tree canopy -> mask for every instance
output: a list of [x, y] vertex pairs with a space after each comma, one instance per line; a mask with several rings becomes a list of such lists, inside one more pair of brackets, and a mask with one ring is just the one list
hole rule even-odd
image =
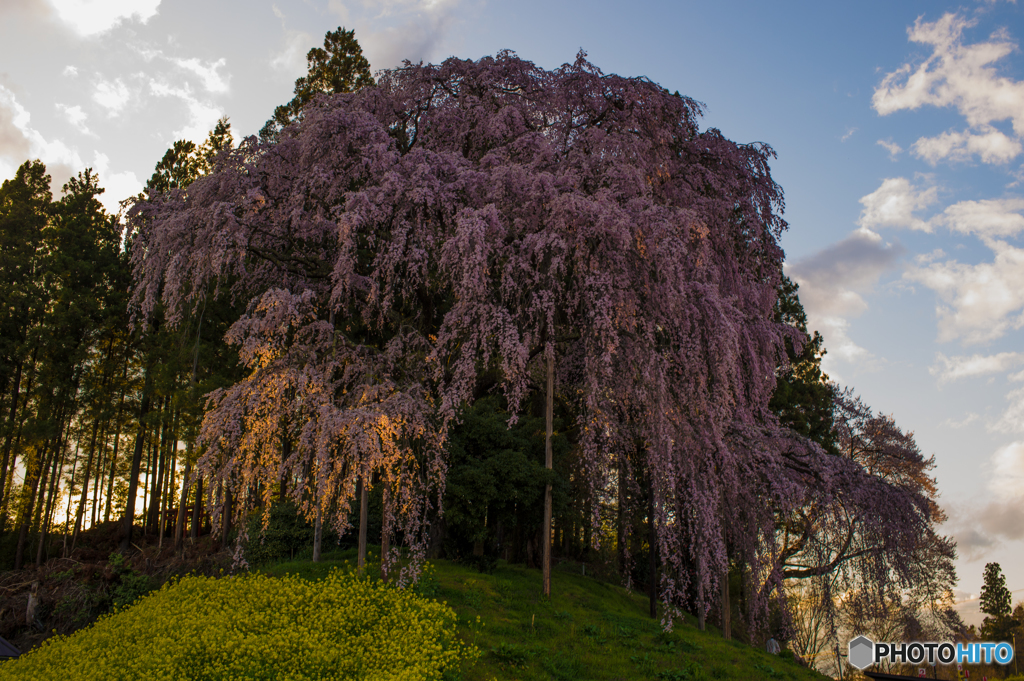
[[[783, 194], [769, 173], [770, 147], [729, 141], [717, 129], [699, 129], [702, 105], [645, 79], [604, 74], [584, 57], [550, 72], [504, 51], [476, 62], [450, 59], [439, 65], [411, 65], [381, 73], [375, 87], [309, 100], [272, 143], [250, 139], [223, 157], [218, 171], [130, 210], [137, 307], [146, 316], [162, 304], [171, 325], [193, 312], [213, 286], [248, 304], [248, 312], [228, 332], [249, 372], [243, 380], [211, 395], [201, 437], [206, 452], [198, 465], [250, 504], [272, 505], [274, 484], [284, 481], [307, 514], [326, 514], [344, 531], [357, 479], [377, 479], [384, 490], [384, 536], [397, 532], [422, 557], [427, 519], [440, 509], [447, 465], [444, 443], [465, 407], [493, 385], [502, 391], [514, 421], [526, 395], [540, 388], [540, 359], [557, 360], [559, 394], [573, 415], [582, 474], [594, 489], [609, 485], [608, 472], [624, 460], [640, 467], [622, 486], [644, 478], [662, 571], [658, 587], [669, 613], [687, 601], [703, 612], [733, 557], [747, 564], [751, 603], [762, 603], [783, 578], [777, 523], [802, 508], [824, 506], [859, 520], [857, 555], [909, 580], [909, 558], [886, 557], [887, 550], [910, 547], [932, 520], [928, 497], [917, 488], [883, 479], [858, 457], [830, 454], [829, 421], [788, 417], [783, 426], [769, 404], [782, 371], [805, 352], [806, 331], [792, 313], [776, 306], [782, 279]], [[819, 340], [811, 339], [810, 368], [801, 375], [813, 385]], [[828, 536], [843, 551], [845, 528], [835, 524]]]

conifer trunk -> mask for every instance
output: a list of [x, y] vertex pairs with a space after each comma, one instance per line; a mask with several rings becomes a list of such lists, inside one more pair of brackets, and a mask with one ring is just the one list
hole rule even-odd
[[[15, 571], [21, 569], [24, 561], [24, 552], [37, 490], [41, 475], [42, 461], [40, 455], [36, 454], [27, 461], [26, 468], [26, 480], [22, 494], [19, 516], [19, 530], [14, 567]], [[44, 447], [43, 458], [47, 454], [49, 447]]]
[[122, 385], [119, 400], [118, 412], [115, 418], [115, 429], [114, 444], [110, 462], [110, 471], [106, 495], [107, 500], [104, 509], [104, 523], [109, 522], [113, 497], [113, 486], [116, 472], [116, 468], [120, 437], [122, 424], [121, 419], [122, 418], [128, 366], [128, 354], [126, 351], [124, 370], [122, 377]]
[[191, 462], [192, 441], [190, 438], [186, 445], [186, 458], [184, 476], [179, 505], [175, 524], [174, 549], [176, 553], [180, 553], [183, 547], [185, 515], [187, 502], [191, 484], [192, 467]]
[[203, 491], [203, 476], [198, 474], [196, 482], [196, 489], [194, 497], [192, 516], [192, 521], [190, 529], [190, 538], [193, 540], [197, 539], [199, 534], [199, 527], [202, 517]]
[[93, 420], [93, 426], [87, 458], [87, 462], [82, 485], [82, 490], [78, 507], [76, 513], [75, 522], [72, 537], [72, 549], [74, 548], [78, 535], [80, 532], [84, 510], [88, 500], [88, 487], [94, 458], [99, 422], [99, 418]]
[[6, 485], [7, 473], [9, 461], [11, 441], [14, 435], [20, 397], [20, 388], [22, 368], [22, 362], [19, 361], [16, 368], [12, 391], [11, 404], [8, 417], [2, 462], [0, 465], [0, 507], [7, 492]]
[[50, 478], [50, 488], [47, 498], [46, 510], [44, 516], [43, 523], [40, 529], [40, 539], [35, 564], [37, 567], [41, 566], [45, 554], [44, 545], [52, 519], [52, 515], [55, 497], [59, 487], [60, 472], [63, 470], [64, 460], [64, 447], [61, 446], [59, 456], [54, 458], [54, 466]]
[[[26, 414], [33, 387], [36, 366], [37, 346], [33, 352], [24, 399], [19, 418], [17, 409], [12, 411], [9, 429], [5, 438], [3, 462], [4, 467], [0, 472], [3, 477], [2, 487], [0, 487], [0, 509], [10, 505], [10, 489], [17, 458], [17, 449], [12, 455], [12, 444], [20, 444], [22, 430], [26, 419]], [[4, 530], [7, 517], [7, 513], [0, 513], [0, 531]], [[17, 429], [13, 426], [17, 423]]]
[[93, 486], [93, 498], [91, 506], [91, 527], [95, 526], [97, 521], [98, 505], [100, 500], [99, 491], [102, 487], [104, 477], [103, 477], [105, 466], [106, 440], [108, 432], [109, 421], [105, 421], [99, 439], [99, 446], [97, 451], [98, 459], [96, 465], [96, 477]]
[[146, 434], [145, 419], [148, 414], [150, 407], [153, 380], [151, 369], [152, 360], [147, 363], [144, 378], [143, 393], [138, 417], [139, 427], [136, 437], [128, 486], [128, 492], [123, 520], [123, 530], [120, 551], [125, 552], [130, 547], [133, 537], [135, 507], [138, 488], [138, 479], [144, 447]]
[[157, 533], [161, 524], [160, 514], [163, 488], [165, 481], [168, 453], [170, 424], [172, 417], [169, 405], [169, 396], [164, 399], [165, 406], [162, 415], [159, 439], [154, 442], [154, 462], [156, 470], [156, 480], [152, 487], [150, 495], [147, 520], [147, 532]]

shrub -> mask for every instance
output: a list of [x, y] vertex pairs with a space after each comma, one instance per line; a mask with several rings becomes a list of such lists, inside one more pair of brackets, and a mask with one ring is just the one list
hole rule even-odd
[[57, 636], [20, 658], [0, 665], [0, 679], [253, 679], [437, 679], [457, 669], [462, 661], [477, 656], [477, 651], [455, 637], [456, 616], [446, 605], [422, 599], [413, 593], [335, 570], [325, 579], [314, 583], [297, 577], [269, 578], [259, 573], [219, 579], [190, 576], [168, 584], [131, 607], [102, 618], [92, 626], [67, 637]]
[[[284, 559], [294, 559], [296, 554], [312, 547], [315, 528], [299, 513], [295, 503], [289, 502], [276, 503], [271, 507], [268, 526], [263, 528], [261, 512], [255, 511], [250, 515], [247, 522], [248, 540], [243, 547], [246, 560], [252, 566], [264, 565], [275, 560]], [[324, 537], [323, 544], [329, 543], [328, 537]], [[325, 534], [331, 534], [327, 527]]]

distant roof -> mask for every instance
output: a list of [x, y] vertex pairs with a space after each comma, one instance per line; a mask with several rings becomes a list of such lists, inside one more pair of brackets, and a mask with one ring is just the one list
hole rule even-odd
[[863, 673], [871, 679], [880, 681], [913, 680], [922, 678], [918, 676], [912, 676], [892, 674], [870, 671], [864, 671]]
[[0, 659], [5, 658], [15, 658], [20, 656], [20, 651], [14, 646], [2, 637], [0, 637]]

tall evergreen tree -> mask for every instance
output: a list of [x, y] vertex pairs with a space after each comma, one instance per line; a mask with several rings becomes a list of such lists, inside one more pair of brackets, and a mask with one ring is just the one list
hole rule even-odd
[[1017, 623], [1010, 617], [1012, 609], [1012, 594], [1006, 585], [1006, 581], [999, 563], [993, 562], [986, 564], [983, 575], [983, 584], [980, 596], [980, 611], [987, 615], [982, 624], [982, 631], [984, 635], [995, 640], [1005, 640], [1011, 630], [1015, 628]]
[[0, 508], [4, 507], [8, 493], [6, 485], [14, 440], [29, 403], [22, 384], [34, 382], [35, 354], [29, 340], [30, 329], [37, 323], [46, 306], [41, 278], [43, 234], [52, 212], [49, 176], [44, 165], [37, 160], [27, 162], [18, 168], [13, 179], [4, 181], [0, 189], [0, 445], [2, 449], [0, 468]]
[[308, 74], [299, 78], [295, 82], [293, 99], [286, 104], [276, 107], [273, 116], [260, 131], [260, 138], [265, 141], [274, 141], [283, 127], [301, 118], [303, 109], [319, 94], [334, 94], [352, 92], [374, 84], [368, 62], [362, 54], [362, 50], [354, 36], [354, 31], [339, 27], [336, 31], [328, 32], [325, 36], [323, 48], [313, 47], [307, 54]]

